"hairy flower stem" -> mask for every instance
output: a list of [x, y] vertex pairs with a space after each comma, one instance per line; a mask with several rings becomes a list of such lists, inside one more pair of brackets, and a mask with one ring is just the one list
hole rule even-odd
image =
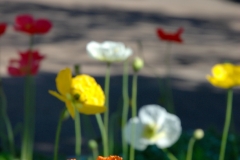
[[225, 121], [223, 132], [222, 141], [221, 139], [221, 144], [220, 153], [219, 160], [224, 160], [225, 154], [226, 145], [227, 141], [228, 134], [231, 121], [232, 107], [233, 94], [233, 90], [231, 87], [229, 90], [228, 88], [227, 99], [227, 107]]
[[196, 139], [193, 137], [191, 137], [190, 141], [189, 141], [187, 153], [186, 160], [192, 160], [192, 157], [193, 149]]
[[171, 47], [171, 43], [167, 43], [167, 46], [165, 55], [165, 59], [166, 75], [166, 84], [164, 85], [165, 87], [166, 101], [166, 105], [168, 112], [173, 113], [175, 113], [174, 104], [172, 94], [171, 81], [170, 77], [171, 73], [171, 51], [170, 53]]
[[[133, 76], [132, 87], [132, 99], [131, 103], [132, 111], [132, 118], [137, 116], [137, 79], [138, 77], [136, 71]], [[135, 150], [132, 144], [130, 147], [130, 153], [129, 160], [135, 160]], [[131, 138], [133, 142], [131, 143], [134, 144], [134, 135], [136, 127], [135, 124], [132, 129], [131, 136], [133, 138]]]
[[104, 124], [106, 132], [106, 137], [108, 137], [108, 125], [109, 121], [108, 123], [109, 119], [109, 93], [110, 81], [110, 77], [111, 63], [107, 63], [106, 73], [105, 78], [104, 90], [105, 96], [105, 103], [106, 111], [104, 113]]
[[35, 99], [34, 80], [32, 76], [31, 75], [31, 70], [32, 58], [33, 58], [32, 54], [32, 50], [34, 38], [33, 36], [30, 36], [29, 48], [30, 52], [28, 63], [28, 68], [29, 68], [26, 78], [25, 76], [25, 81], [24, 106], [24, 110], [23, 135], [22, 139], [21, 156], [21, 160], [32, 160], [33, 152], [34, 141], [34, 137], [35, 119], [34, 121], [35, 115], [35, 105], [34, 103]]
[[5, 94], [2, 87], [1, 80], [0, 78], [0, 100], [1, 104], [0, 102], [1, 113], [0, 111], [3, 120], [6, 126], [8, 140], [9, 146], [10, 151], [12, 156], [14, 157], [15, 155], [15, 149], [14, 144], [15, 144], [14, 140], [14, 136], [11, 123], [7, 114], [7, 102]]
[[108, 144], [106, 130], [104, 126], [104, 123], [103, 122], [100, 114], [96, 114], [95, 117], [96, 115], [97, 122], [99, 126], [102, 138], [103, 144], [103, 153], [104, 157], [110, 156], [109, 155], [108, 150], [109, 152], [108, 148]]
[[127, 159], [128, 155], [128, 147], [126, 142], [124, 136], [123, 128], [125, 127], [127, 121], [128, 115], [129, 100], [128, 89], [128, 58], [124, 63], [123, 80], [123, 86], [122, 90], [123, 98], [123, 103], [122, 120], [122, 145], [123, 159]]
[[75, 120], [74, 118], [75, 126], [75, 139], [76, 137], [75, 146], [75, 155], [77, 159], [77, 160], [80, 159], [81, 149], [81, 128], [80, 115], [77, 109], [77, 108], [74, 103], [71, 104], [74, 106], [75, 110]]
[[61, 130], [62, 124], [64, 117], [64, 113], [65, 115], [66, 108], [64, 108], [60, 115], [59, 121], [58, 122], [57, 129], [55, 137], [54, 152], [54, 160], [58, 160], [58, 152], [59, 142]]

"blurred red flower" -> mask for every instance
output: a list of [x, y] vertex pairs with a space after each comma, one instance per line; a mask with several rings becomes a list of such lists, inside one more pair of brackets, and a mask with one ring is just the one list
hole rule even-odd
[[24, 76], [28, 74], [28, 73], [31, 75], [36, 75], [38, 72], [41, 60], [45, 59], [43, 58], [46, 58], [37, 51], [33, 51], [27, 50], [29, 51], [17, 53], [20, 55], [20, 59], [11, 59], [9, 63], [8, 69], [8, 73], [13, 76]]
[[157, 30], [157, 34], [160, 39], [164, 41], [175, 42], [182, 43], [183, 41], [180, 36], [181, 36], [181, 35], [183, 32], [183, 28], [181, 27], [174, 33], [169, 33], [165, 32], [162, 28], [158, 28]]
[[52, 26], [51, 22], [47, 19], [39, 19], [35, 20], [31, 15], [20, 15], [16, 17], [14, 27], [16, 31], [18, 31], [26, 33], [31, 35], [36, 34], [44, 34], [50, 31], [50, 30]]
[[0, 23], [0, 36], [5, 32], [7, 25], [6, 23]]

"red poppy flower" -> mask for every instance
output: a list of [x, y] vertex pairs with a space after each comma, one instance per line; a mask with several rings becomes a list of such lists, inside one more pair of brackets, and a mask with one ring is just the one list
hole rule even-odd
[[162, 28], [158, 28], [157, 30], [157, 34], [160, 39], [165, 41], [174, 42], [182, 43], [183, 40], [180, 38], [182, 37], [180, 37], [183, 32], [183, 28], [182, 27], [180, 28], [174, 33], [169, 33], [165, 32]]
[[0, 23], [0, 36], [5, 32], [7, 25], [6, 23]]
[[15, 23], [14, 27], [16, 31], [18, 31], [26, 33], [31, 35], [36, 34], [43, 34], [47, 33], [51, 29], [52, 25], [50, 21], [46, 19], [39, 19], [35, 20], [31, 15], [20, 15], [16, 17], [15, 22]]
[[[39, 54], [39, 52], [37, 51], [31, 51], [29, 50], [25, 52], [20, 52], [19, 55], [20, 55], [20, 59], [11, 59], [8, 68], [8, 73], [13, 76], [24, 76], [28, 74], [29, 72], [32, 75], [36, 75], [38, 72], [41, 60], [45, 59], [44, 58], [44, 56]], [[30, 59], [31, 57], [31, 61], [30, 63]]]

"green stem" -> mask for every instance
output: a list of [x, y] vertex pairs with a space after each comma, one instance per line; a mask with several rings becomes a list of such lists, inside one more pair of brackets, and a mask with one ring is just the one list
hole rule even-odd
[[109, 155], [112, 155], [114, 151], [114, 138], [115, 124], [114, 124], [116, 117], [116, 113], [112, 113], [114, 114], [111, 114], [109, 126], [108, 143], [109, 141], [108, 149], [109, 147]]
[[194, 144], [196, 140], [194, 137], [192, 137], [189, 142], [188, 147], [187, 153], [186, 160], [192, 160], [192, 156]]
[[65, 115], [66, 108], [63, 108], [65, 109], [61, 112], [57, 127], [57, 129], [55, 137], [54, 153], [54, 160], [58, 160], [58, 152], [59, 142], [61, 130], [62, 124], [64, 117], [64, 113]]
[[137, 73], [134, 73], [133, 77], [132, 86], [132, 100], [131, 104], [132, 110], [132, 117], [136, 117], [137, 115], [137, 80], [138, 76]]
[[32, 159], [33, 151], [34, 130], [35, 124], [35, 119], [34, 121], [35, 113], [34, 98], [35, 94], [34, 89], [34, 81], [32, 76], [28, 75], [27, 75], [25, 80], [25, 84], [24, 105], [24, 120], [23, 125], [24, 123], [23, 130], [23, 134], [21, 152], [21, 159], [24, 160], [30, 160]]
[[34, 121], [35, 115], [34, 96], [34, 89], [33, 85], [34, 83], [33, 78], [31, 75], [31, 71], [32, 57], [33, 59], [32, 53], [32, 49], [34, 40], [34, 36], [32, 35], [30, 38], [29, 47], [30, 53], [28, 61], [28, 68], [29, 68], [25, 81], [24, 108], [24, 126], [22, 142], [21, 155], [21, 159], [24, 160], [31, 160], [33, 155], [34, 138], [34, 134], [35, 120]]
[[166, 149], [163, 149], [163, 150], [167, 155], [170, 160], [178, 160], [173, 154]]
[[[149, 59], [145, 57], [142, 51], [142, 44], [139, 51], [139, 53], [142, 55], [139, 57], [142, 57], [144, 61], [144, 67], [145, 65], [147, 70], [149, 71], [146, 71], [150, 73], [151, 72], [158, 80], [159, 88], [161, 92], [159, 93], [161, 93], [159, 99], [159, 103], [164, 106], [167, 106], [166, 101], [167, 98], [166, 97], [165, 93], [166, 87], [164, 83], [165, 83], [162, 78], [158, 73], [156, 69], [156, 67], [149, 65], [148, 61], [146, 60]], [[166, 56], [165, 54], [165, 58], [166, 60]]]
[[93, 160], [96, 160], [99, 155], [98, 148], [94, 149], [92, 149], [93, 156]]
[[[137, 76], [138, 78], [136, 71], [133, 76], [132, 89], [132, 100], [131, 104], [132, 110], [132, 118], [137, 116]], [[132, 144], [130, 147], [130, 155], [129, 159], [132, 160], [136, 159], [135, 158], [135, 150]], [[136, 128], [135, 124], [132, 129], [131, 137], [132, 136], [134, 136], [135, 130], [135, 126]], [[134, 141], [134, 138], [131, 139]], [[133, 143], [134, 145], [134, 142]]]
[[108, 125], [109, 121], [108, 123], [109, 119], [109, 93], [110, 81], [110, 77], [111, 63], [107, 63], [106, 73], [105, 78], [104, 90], [105, 96], [105, 103], [106, 111], [104, 113], [104, 124], [106, 132], [106, 137], [108, 137]]
[[166, 79], [167, 77], [166, 81], [165, 90], [167, 97], [166, 95], [167, 102], [167, 106], [166, 104], [167, 110], [171, 113], [175, 113], [173, 98], [172, 94], [171, 81], [170, 77], [171, 73], [171, 51], [170, 53], [171, 47], [171, 43], [169, 43], [168, 42], [166, 51], [165, 55], [165, 59], [166, 73]]
[[223, 134], [222, 138], [221, 143], [220, 153], [219, 160], [224, 160], [225, 154], [226, 145], [228, 136], [229, 129], [231, 121], [232, 108], [233, 92], [232, 88], [230, 88], [229, 90], [228, 88], [227, 99], [227, 107], [225, 121], [224, 127]]
[[11, 123], [7, 114], [7, 102], [6, 97], [4, 91], [2, 87], [2, 83], [1, 78], [0, 76], [0, 93], [1, 103], [2, 113], [1, 111], [3, 120], [5, 123], [7, 132], [9, 147], [10, 147], [10, 151], [13, 157], [15, 156], [15, 149], [14, 144], [15, 144], [14, 140], [14, 136]]
[[122, 147], [123, 155], [123, 159], [126, 159], [128, 155], [128, 147], [126, 142], [124, 136], [123, 128], [125, 127], [127, 121], [128, 115], [129, 100], [128, 89], [128, 58], [124, 63], [123, 80], [123, 86], [122, 90], [123, 96], [123, 104], [122, 121]]
[[75, 109], [75, 120], [74, 118], [75, 124], [75, 135], [76, 139], [75, 148], [75, 153], [77, 160], [80, 158], [81, 150], [81, 126], [80, 119], [80, 115], [78, 111], [76, 106], [73, 104], [73, 105]]
[[104, 126], [104, 123], [103, 122], [100, 114], [96, 114], [95, 117], [96, 115], [97, 122], [99, 126], [102, 138], [103, 144], [103, 153], [104, 157], [105, 157], [109, 156], [108, 151], [108, 144], [106, 130]]
[[[95, 137], [95, 133], [93, 129], [93, 126], [90, 120], [90, 117], [87, 115], [82, 114], [81, 117], [82, 125], [83, 129], [84, 127], [83, 134], [87, 135], [87, 138], [90, 138]], [[76, 76], [81, 74], [81, 65], [79, 64], [75, 64], [74, 67], [74, 71]]]

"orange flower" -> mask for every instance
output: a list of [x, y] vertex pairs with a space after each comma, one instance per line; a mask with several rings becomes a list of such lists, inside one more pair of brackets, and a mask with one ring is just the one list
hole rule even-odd
[[97, 160], [122, 160], [122, 157], [117, 156], [113, 155], [112, 156], [106, 157], [98, 156]]

